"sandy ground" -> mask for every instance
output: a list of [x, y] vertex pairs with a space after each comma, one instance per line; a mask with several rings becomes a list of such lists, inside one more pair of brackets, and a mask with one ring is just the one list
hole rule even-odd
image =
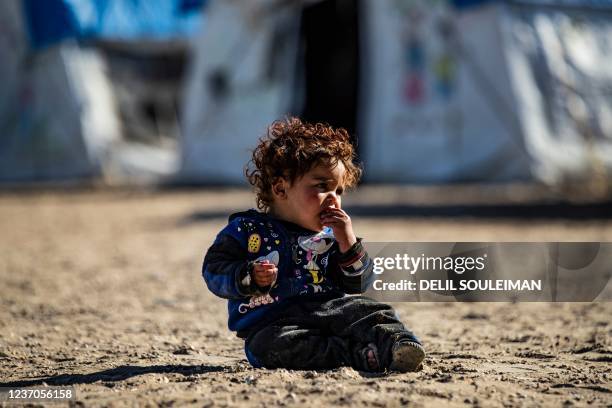
[[[428, 354], [423, 372], [374, 376], [346, 368], [324, 372], [252, 369], [244, 359], [242, 342], [226, 329], [226, 303], [208, 292], [200, 276], [202, 256], [225, 221], [226, 213], [251, 205], [249, 192], [237, 190], [148, 193], [140, 192], [0, 193], [0, 386], [52, 384], [73, 384], [78, 394], [74, 405], [99, 406], [172, 405], [214, 406], [325, 405], [420, 406], [612, 406], [612, 303], [550, 304], [512, 304], [404, 303], [395, 305], [402, 319], [424, 340]], [[370, 240], [463, 241], [612, 240], [612, 221], [512, 220], [357, 217], [354, 222], [357, 233]]]

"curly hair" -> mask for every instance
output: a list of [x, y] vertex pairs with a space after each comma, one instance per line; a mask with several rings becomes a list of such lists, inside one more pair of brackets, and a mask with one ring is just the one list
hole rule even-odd
[[283, 120], [275, 121], [268, 127], [267, 134], [259, 140], [258, 146], [253, 150], [251, 159], [247, 165], [245, 171], [246, 177], [255, 190], [257, 207], [262, 210], [268, 211], [273, 201], [272, 186], [279, 177], [284, 177], [291, 183], [301, 177], [318, 164], [325, 163], [334, 166], [340, 161], [344, 164], [346, 171], [343, 179], [346, 188], [351, 188], [357, 185], [362, 173], [361, 167], [355, 163], [356, 156], [347, 131], [342, 128], [334, 128], [324, 123], [308, 123], [294, 117], [290, 117]]

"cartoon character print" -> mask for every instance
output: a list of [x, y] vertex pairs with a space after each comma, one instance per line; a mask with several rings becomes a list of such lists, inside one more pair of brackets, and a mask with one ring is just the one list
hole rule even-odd
[[[292, 261], [292, 267], [285, 272], [287, 275], [279, 282], [273, 283], [271, 293], [250, 297], [248, 301], [239, 305], [238, 309], [239, 313], [244, 314], [256, 308], [279, 301], [279, 297], [274, 293], [285, 293], [289, 296], [304, 295], [310, 293], [318, 293], [328, 291], [331, 287], [325, 278], [323, 269], [327, 268], [330, 249], [335, 241], [332, 229], [327, 226], [322, 232], [312, 235], [298, 236], [297, 240], [291, 239]], [[248, 220], [240, 225], [247, 234], [247, 250], [255, 261], [267, 260], [279, 267], [279, 274], [281, 273], [280, 262], [280, 254], [282, 241], [280, 236], [271, 223], [264, 223]], [[282, 289], [278, 288], [282, 283]]]
[[315, 235], [306, 237], [302, 236], [298, 237], [298, 245], [306, 251], [306, 259], [307, 263], [302, 268], [308, 270], [312, 277], [312, 283], [318, 285], [325, 280], [317, 263], [317, 258], [321, 255], [326, 253], [332, 246], [334, 242], [334, 237], [331, 228], [327, 227], [321, 232]]

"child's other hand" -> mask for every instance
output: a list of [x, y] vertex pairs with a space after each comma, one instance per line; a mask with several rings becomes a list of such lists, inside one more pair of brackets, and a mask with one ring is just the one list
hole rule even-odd
[[347, 252], [357, 241], [356, 237], [353, 231], [351, 219], [345, 211], [339, 208], [333, 207], [329, 207], [323, 211], [321, 215], [321, 222], [324, 226], [328, 226], [332, 228], [335, 237], [339, 245], [341, 252]]
[[278, 271], [277, 266], [267, 260], [263, 260], [263, 261], [253, 264], [252, 278], [258, 286], [263, 288], [272, 285], [276, 280]]

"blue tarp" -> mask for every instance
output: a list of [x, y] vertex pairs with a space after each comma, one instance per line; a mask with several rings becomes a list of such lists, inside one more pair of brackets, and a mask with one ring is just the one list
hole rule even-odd
[[189, 36], [195, 32], [200, 21], [200, 13], [208, 0], [23, 0], [24, 14], [32, 48], [39, 49], [52, 45], [67, 38], [80, 38], [133, 39], [143, 38], [166, 39]]
[[76, 37], [80, 31], [79, 24], [71, 10], [63, 0], [48, 0], [44, 1], [28, 0], [23, 0], [23, 12], [32, 47], [37, 49], [46, 47], [66, 38]]

